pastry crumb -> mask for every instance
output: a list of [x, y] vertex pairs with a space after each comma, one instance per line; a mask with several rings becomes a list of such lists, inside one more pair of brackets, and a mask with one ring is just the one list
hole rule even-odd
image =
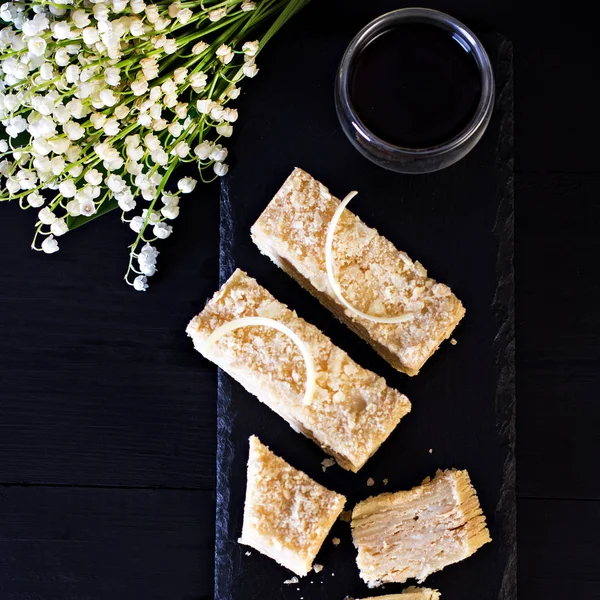
[[298, 577], [295, 576], [283, 582], [283, 583], [287, 585], [293, 584], [297, 584], [299, 581]]
[[245, 554], [245, 556], [251, 556], [251, 552], [250, 551], [246, 551]]
[[334, 466], [336, 461], [332, 458], [325, 458], [321, 463], [323, 472], [324, 472], [330, 467]]
[[431, 454], [433, 453], [433, 449], [431, 447], [428, 452]]
[[367, 486], [371, 487], [374, 486], [375, 482], [373, 478], [368, 478], [367, 482]]
[[352, 519], [352, 512], [350, 511], [343, 511], [340, 515], [339, 519], [342, 521], [350, 523]]
[[332, 540], [332, 543], [336, 546], [338, 546], [341, 542], [340, 538], [336, 537], [335, 536]]
[[314, 564], [314, 565], [313, 569], [315, 573], [320, 573], [323, 569], [324, 568], [323, 565], [318, 564]]
[[450, 342], [453, 346], [457, 345], [458, 342], [457, 341], [455, 338], [451, 338]]
[[385, 478], [383, 479], [383, 483], [386, 487], [388, 484], [389, 480], [388, 478]]

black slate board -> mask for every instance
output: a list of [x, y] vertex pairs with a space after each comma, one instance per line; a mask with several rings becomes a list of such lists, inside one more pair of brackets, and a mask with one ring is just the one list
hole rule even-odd
[[[261, 75], [249, 86], [251, 93], [240, 102], [241, 117], [233, 147], [235, 164], [230, 176], [221, 183], [221, 280], [225, 280], [235, 267], [241, 267], [302, 316], [319, 327], [358, 362], [380, 374], [412, 400], [413, 409], [377, 453], [357, 475], [334, 466], [324, 473], [320, 464], [325, 456], [315, 444], [295, 432], [282, 420], [221, 372], [219, 376], [215, 598], [219, 600], [334, 599], [372, 596], [359, 578], [348, 523], [337, 522], [316, 561], [326, 567], [319, 575], [312, 573], [295, 585], [283, 584], [292, 574], [260, 554], [238, 544], [243, 512], [248, 435], [256, 434], [278, 454], [325, 485], [348, 496], [348, 509], [360, 500], [377, 493], [411, 488], [439, 468], [467, 468], [477, 490], [494, 540], [474, 556], [427, 579], [426, 585], [440, 589], [444, 600], [514, 600], [516, 596], [516, 537], [514, 427], [514, 348], [512, 94], [512, 47], [503, 37], [478, 31], [495, 68], [498, 101], [490, 127], [476, 149], [458, 164], [439, 173], [422, 176], [404, 176], [384, 171], [363, 159], [343, 136], [334, 113], [332, 82], [340, 56], [354, 33], [373, 16], [391, 7], [386, 2], [373, 2], [364, 10], [348, 10], [343, 21], [333, 17], [342, 13], [336, 3], [312, 4], [260, 57]], [[467, 307], [467, 315], [455, 334], [459, 345], [444, 344], [415, 379], [399, 374], [259, 252], [250, 241], [249, 228], [295, 165], [303, 167], [341, 197], [354, 188], [360, 192], [351, 209], [426, 267], [432, 276], [449, 284]], [[386, 585], [378, 593], [394, 593], [404, 586]], [[337, 548], [330, 541], [335, 535], [342, 540]], [[369, 476], [377, 482], [368, 488]]]

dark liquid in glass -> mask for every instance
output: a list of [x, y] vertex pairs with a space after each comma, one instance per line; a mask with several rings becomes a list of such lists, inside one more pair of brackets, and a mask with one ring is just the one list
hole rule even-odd
[[368, 44], [356, 59], [350, 78], [350, 98], [357, 115], [367, 129], [383, 140], [397, 146], [419, 149], [434, 146], [449, 140], [461, 132], [474, 116], [481, 96], [481, 76], [475, 59], [450, 33], [436, 26], [422, 23], [405, 23], [382, 33]]

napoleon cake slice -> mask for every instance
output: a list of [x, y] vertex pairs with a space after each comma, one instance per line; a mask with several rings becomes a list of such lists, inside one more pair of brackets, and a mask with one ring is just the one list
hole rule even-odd
[[313, 562], [332, 526], [341, 512], [346, 500], [344, 496], [329, 490], [276, 455], [256, 437], [252, 436], [249, 441], [250, 445], [247, 474], [247, 484], [242, 533], [239, 542], [255, 549], [279, 563], [301, 577], [306, 575], [312, 568]]
[[361, 577], [370, 587], [392, 582], [403, 583], [412, 578], [422, 582], [431, 574], [468, 557], [483, 545], [491, 540], [481, 506], [466, 470], [438, 471], [433, 480], [427, 479], [413, 490], [382, 494], [361, 502], [353, 509], [351, 526], [354, 544], [358, 551], [357, 562]]
[[300, 318], [244, 272], [238, 269], [208, 303], [202, 312], [191, 321], [187, 329], [198, 351], [227, 372], [250, 392], [283, 418], [295, 429], [314, 441], [344, 468], [355, 472], [359, 470], [411, 409], [407, 398], [387, 385], [384, 379], [358, 365], [317, 328]]
[[[448, 286], [431, 279], [422, 265], [413, 261], [374, 229], [367, 227], [355, 214], [340, 206], [340, 201], [331, 195], [327, 188], [303, 170], [296, 168], [251, 228], [252, 239], [261, 251], [311, 293], [338, 318], [368, 343], [396, 369], [410, 375], [416, 375], [426, 361], [452, 332], [465, 313], [464, 307]], [[330, 253], [327, 249], [329, 225], [333, 223]], [[328, 255], [331, 261], [328, 275]]]

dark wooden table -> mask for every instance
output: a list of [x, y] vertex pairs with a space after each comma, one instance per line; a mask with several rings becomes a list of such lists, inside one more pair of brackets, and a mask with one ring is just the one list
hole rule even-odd
[[[216, 187], [204, 188], [175, 225], [177, 233], [163, 247], [156, 284], [144, 297], [131, 291], [120, 282], [131, 232], [115, 219], [105, 218], [62, 239], [62, 251], [49, 258], [28, 250], [34, 215], [3, 204], [0, 211], [0, 600], [195, 600], [212, 597], [216, 371], [193, 353], [182, 329], [217, 286], [218, 211]], [[519, 577], [520, 597], [525, 600], [600, 599], [600, 451], [600, 307], [600, 124], [595, 86], [600, 55], [596, 26], [582, 8], [545, 4], [540, 12], [503, 2], [481, 3], [458, 1], [437, 4], [470, 23], [503, 32], [514, 42], [516, 114], [516, 217]]]

